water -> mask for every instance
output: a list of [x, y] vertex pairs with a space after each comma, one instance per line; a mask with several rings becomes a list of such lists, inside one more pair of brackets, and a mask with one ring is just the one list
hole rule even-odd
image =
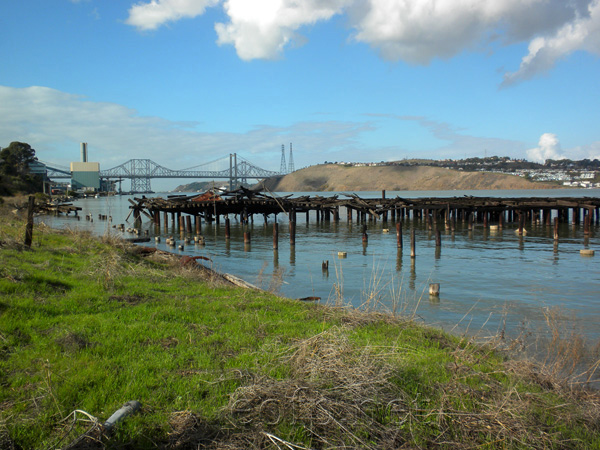
[[[537, 333], [544, 329], [549, 311], [561, 311], [557, 321], [562, 331], [579, 333], [592, 343], [600, 341], [600, 275], [599, 256], [581, 257], [579, 250], [585, 248], [600, 250], [600, 230], [594, 226], [589, 237], [584, 239], [582, 225], [561, 224], [559, 244], [555, 246], [551, 227], [526, 223], [526, 236], [518, 236], [515, 232], [517, 225], [509, 222], [502, 230], [494, 232], [477, 225], [471, 233], [459, 220], [453, 233], [444, 229], [443, 222], [439, 225], [442, 235], [442, 249], [436, 249], [434, 233], [421, 222], [406, 221], [403, 226], [404, 251], [399, 251], [396, 244], [395, 223], [368, 223], [368, 245], [362, 246], [362, 225], [347, 222], [343, 208], [338, 222], [317, 223], [313, 214], [306, 224], [304, 213], [297, 216], [296, 247], [289, 246], [288, 222], [284, 214], [279, 214], [279, 251], [273, 251], [273, 215], [265, 226], [262, 216], [256, 216], [250, 226], [251, 246], [244, 246], [242, 225], [231, 217], [231, 239], [226, 242], [223, 219], [219, 225], [201, 222], [206, 246], [186, 245], [183, 251], [167, 247], [164, 238], [170, 235], [181, 238], [174, 228], [165, 233], [163, 223], [158, 234], [162, 239], [160, 243], [154, 243], [155, 227], [145, 219], [142, 229], [149, 232], [152, 242], [144, 244], [181, 254], [211, 258], [208, 265], [221, 272], [231, 273], [266, 289], [276, 289], [282, 295], [293, 298], [316, 296], [323, 302], [336, 302], [342, 292], [344, 300], [358, 306], [367, 304], [392, 311], [414, 314], [426, 323], [457, 332], [496, 334], [503, 330], [513, 336], [525, 331]], [[91, 230], [97, 234], [122, 234], [111, 226], [124, 222], [129, 210], [128, 196], [78, 200], [74, 203], [82, 208], [80, 221], [71, 217], [41, 217], [49, 226]], [[466, 195], [494, 197], [599, 196], [600, 190], [387, 192], [386, 197], [450, 197]], [[410, 227], [416, 228], [416, 259], [410, 257]], [[440, 283], [440, 297], [429, 297], [429, 283]], [[382, 192], [360, 192], [361, 197], [380, 197]], [[112, 223], [97, 220], [100, 213], [112, 216]], [[329, 261], [329, 271], [322, 271], [322, 261]], [[95, 221], [85, 221], [84, 214], [91, 214]], [[347, 252], [347, 258], [338, 258], [338, 252]], [[305, 193], [329, 196], [335, 193]]]

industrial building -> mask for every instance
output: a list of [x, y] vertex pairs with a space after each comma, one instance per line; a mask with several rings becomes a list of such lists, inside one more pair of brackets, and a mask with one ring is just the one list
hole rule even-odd
[[87, 143], [81, 143], [81, 162], [70, 162], [71, 180], [71, 189], [76, 191], [79, 190], [95, 192], [101, 190], [100, 165], [98, 162], [88, 162]]

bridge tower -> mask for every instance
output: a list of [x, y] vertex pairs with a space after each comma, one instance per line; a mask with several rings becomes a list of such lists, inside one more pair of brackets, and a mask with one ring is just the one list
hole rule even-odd
[[130, 161], [131, 189], [131, 193], [144, 193], [151, 192], [151, 183], [150, 178], [152, 161], [145, 159], [134, 159]]
[[281, 174], [285, 174], [287, 169], [286, 165], [285, 152], [285, 145], [282, 144], [281, 163], [280, 170]]
[[292, 149], [292, 143], [290, 143], [289, 162], [289, 166], [288, 173], [291, 173], [295, 171], [293, 156]]
[[232, 191], [235, 189], [238, 183], [238, 172], [237, 155], [238, 154], [234, 153], [229, 155], [229, 190]]

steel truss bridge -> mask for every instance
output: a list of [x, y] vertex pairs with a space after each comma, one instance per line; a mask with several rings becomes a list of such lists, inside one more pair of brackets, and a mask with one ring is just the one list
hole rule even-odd
[[[151, 178], [181, 178], [204, 179], [219, 179], [228, 180], [230, 191], [241, 185], [247, 184], [249, 179], [259, 180], [273, 176], [282, 175], [283, 173], [263, 169], [253, 164], [247, 160], [234, 153], [226, 157], [202, 165], [180, 170], [173, 170], [160, 165], [149, 159], [132, 159], [120, 165], [107, 170], [100, 170], [100, 178], [106, 180], [121, 181], [125, 179], [131, 179], [131, 188], [130, 192], [135, 193], [151, 192]], [[69, 169], [52, 167], [47, 163], [46, 168], [47, 178], [72, 178]]]

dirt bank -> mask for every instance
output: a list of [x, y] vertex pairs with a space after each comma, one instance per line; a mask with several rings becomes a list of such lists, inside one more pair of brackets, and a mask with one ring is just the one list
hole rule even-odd
[[312, 166], [281, 177], [275, 177], [267, 180], [266, 186], [269, 190], [282, 192], [325, 191], [371, 191], [384, 189], [389, 190], [467, 190], [494, 189], [507, 190], [514, 189], [536, 189], [559, 188], [557, 184], [533, 182], [517, 176], [493, 173], [456, 171], [437, 167], [418, 166], [414, 167], [392, 166], [362, 167], [348, 167], [331, 164]]

